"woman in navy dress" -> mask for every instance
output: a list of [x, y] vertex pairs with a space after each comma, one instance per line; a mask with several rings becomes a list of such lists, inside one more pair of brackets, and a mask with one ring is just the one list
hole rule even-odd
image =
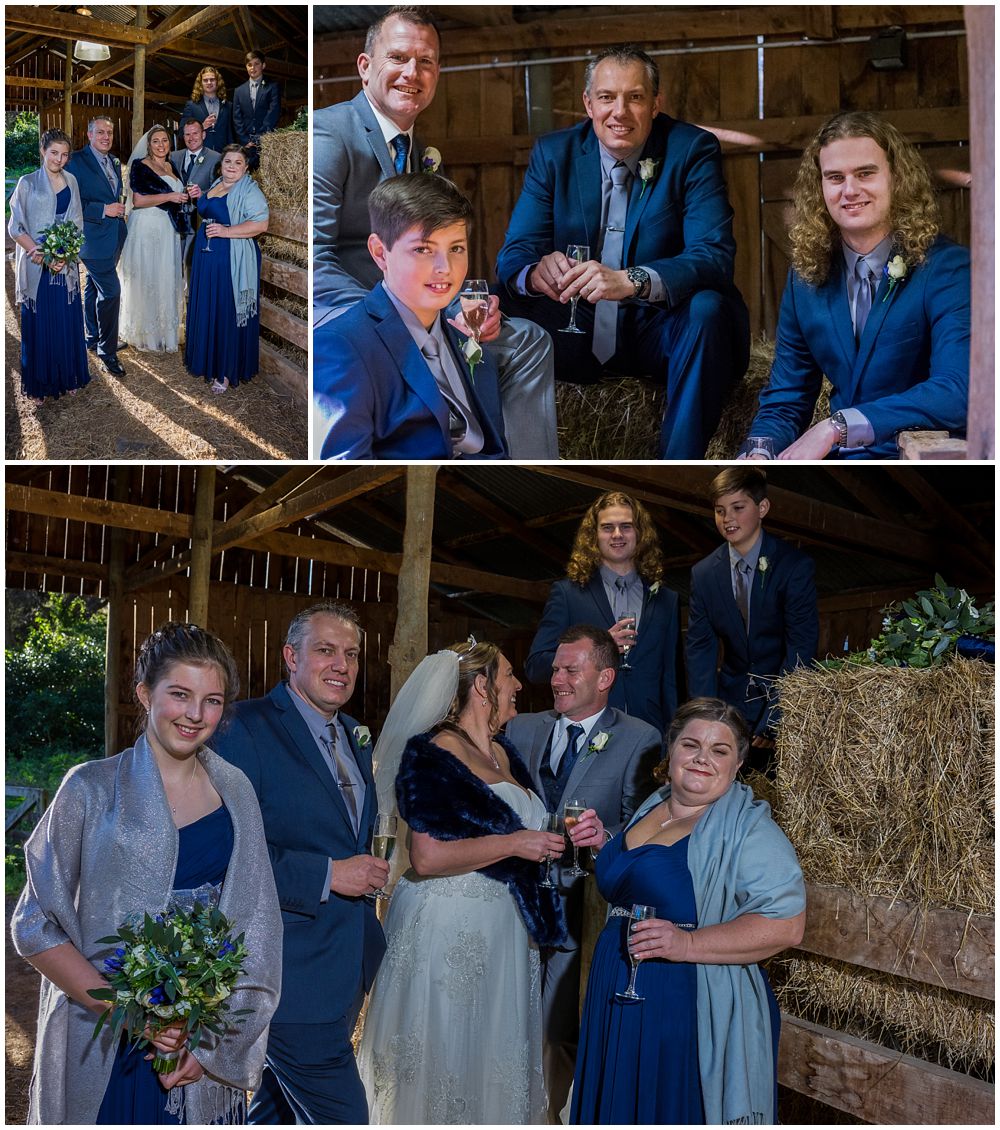
[[21, 307], [21, 360], [22, 390], [38, 405], [50, 396], [57, 398], [67, 392], [73, 394], [91, 380], [88, 368], [78, 264], [55, 261], [44, 267], [40, 243], [42, 230], [57, 221], [70, 220], [83, 232], [83, 214], [76, 178], [64, 168], [70, 156], [71, 140], [62, 130], [47, 130], [41, 137], [41, 169], [20, 178], [11, 197], [9, 232], [16, 244], [16, 299]]
[[198, 209], [203, 221], [196, 235], [192, 256], [186, 327], [185, 365], [191, 373], [209, 380], [212, 393], [220, 394], [251, 379], [259, 368], [259, 332], [260, 252], [254, 237], [268, 230], [268, 206], [261, 190], [249, 175], [246, 155], [239, 145], [229, 145], [221, 152], [220, 177], [198, 201]]
[[[749, 749], [749, 732], [740, 714], [718, 699], [701, 698], [681, 706], [667, 734], [668, 758], [660, 770], [669, 783], [643, 803], [626, 829], [599, 852], [595, 868], [599, 889], [609, 903], [609, 917], [596, 945], [585, 998], [570, 1120], [573, 1124], [658, 1124], [773, 1123], [776, 1119], [776, 1071], [780, 1013], [759, 961], [801, 941], [805, 916], [804, 886], [794, 851], [770, 816], [769, 806], [734, 778]], [[641, 1000], [621, 999], [630, 981], [629, 952], [638, 963], [635, 989]], [[652, 906], [655, 916], [630, 928], [632, 906]]]
[[[14, 912], [11, 928], [17, 950], [43, 975], [28, 1122], [32, 1123], [126, 1125], [241, 1121], [248, 1091], [259, 1085], [269, 1022], [277, 1003], [282, 925], [259, 807], [248, 779], [206, 746], [240, 684], [235, 661], [220, 640], [194, 625], [166, 623], [144, 643], [137, 662], [135, 692], [148, 721], [132, 749], [72, 768], [24, 849], [29, 880]], [[175, 1068], [164, 1075], [153, 1072], [152, 1050], [131, 1048], [124, 1034], [115, 1042], [107, 1026], [94, 1036], [95, 1019], [107, 1006], [88, 992], [108, 986], [100, 970], [107, 968], [114, 947], [102, 942], [130, 914], [160, 912], [175, 893], [207, 884], [218, 887], [218, 908], [245, 937], [247, 959], [228, 1002], [233, 1010], [223, 1033], [192, 1048], [178, 1023], [148, 1037], [159, 1051], [177, 1053]]]

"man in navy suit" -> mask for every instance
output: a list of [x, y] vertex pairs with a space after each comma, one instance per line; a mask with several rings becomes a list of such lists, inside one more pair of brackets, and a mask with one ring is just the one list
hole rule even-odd
[[[661, 113], [657, 64], [644, 52], [631, 45], [602, 51], [586, 67], [583, 100], [589, 120], [538, 140], [497, 263], [497, 276], [511, 297], [510, 309], [545, 325], [555, 341], [557, 378], [585, 383], [597, 380], [605, 368], [626, 374], [652, 377], [666, 385], [667, 401], [660, 442], [661, 458], [700, 459], [717, 425], [728, 389], [745, 370], [749, 355], [749, 314], [733, 282], [735, 243], [718, 142], [712, 134]], [[575, 317], [582, 334], [560, 332], [569, 322], [569, 300], [581, 299]], [[571, 261], [566, 248], [582, 244], [589, 252], [582, 261]]]
[[368, 731], [341, 710], [352, 695], [358, 671], [361, 631], [352, 609], [329, 601], [306, 609], [292, 620], [282, 652], [289, 676], [264, 698], [236, 703], [230, 724], [216, 736], [215, 750], [246, 773], [258, 797], [282, 912], [284, 931], [280, 1001], [270, 1028], [263, 1079], [247, 1113], [250, 1124], [355, 1124], [368, 1122], [367, 1102], [350, 1043], [364, 995], [372, 984], [386, 944], [370, 895], [388, 879], [388, 864], [369, 853], [377, 808]]
[[609, 696], [610, 704], [628, 715], [643, 719], [663, 734], [679, 702], [679, 600], [677, 594], [662, 584], [663, 563], [655, 526], [641, 502], [621, 492], [608, 492], [599, 497], [586, 512], [576, 535], [566, 579], [554, 583], [525, 663], [525, 675], [534, 684], [549, 682], [560, 635], [573, 624], [590, 624], [606, 628], [624, 658]]
[[[204, 66], [195, 80], [191, 99], [187, 102], [181, 115], [182, 124], [189, 119], [196, 119], [202, 124], [205, 136], [204, 145], [220, 153], [224, 147], [234, 141], [232, 116], [233, 112], [232, 103], [227, 100], [226, 85], [219, 71], [214, 66]], [[183, 141], [183, 134], [178, 140]]]
[[[574, 625], [561, 634], [549, 675], [555, 708], [539, 713], [519, 714], [507, 724], [506, 733], [527, 763], [537, 794], [545, 799], [548, 811], [560, 813], [568, 798], [580, 798], [598, 815], [608, 833], [617, 834], [656, 785], [651, 772], [661, 759], [662, 734], [647, 723], [627, 716], [607, 702], [619, 671], [619, 649], [607, 631], [589, 625]], [[569, 856], [551, 867], [551, 876], [558, 886], [568, 929], [567, 942], [560, 948], [543, 951], [542, 986], [545, 1076], [551, 1122], [557, 1122], [571, 1083], [579, 1032], [580, 954], [583, 926], [584, 878], [569, 874]]]
[[66, 167], [77, 178], [84, 215], [84, 239], [81, 258], [87, 270], [84, 304], [87, 347], [95, 352], [105, 370], [112, 376], [123, 377], [126, 371], [117, 358], [121, 287], [117, 272], [117, 264], [127, 236], [121, 164], [111, 153], [114, 137], [114, 123], [109, 119], [98, 115], [88, 123], [88, 146], [74, 153]]
[[[970, 341], [970, 252], [939, 235], [940, 220], [929, 175], [918, 151], [889, 123], [865, 111], [838, 114], [822, 126], [803, 154], [794, 192], [796, 219], [791, 231], [792, 263], [780, 310], [774, 364], [749, 436], [769, 437], [782, 459], [897, 458], [897, 434], [906, 429], [942, 429], [964, 435], [967, 421]], [[810, 428], [823, 374], [832, 382], [831, 416]]]
[[354, 308], [319, 328], [314, 335], [314, 423], [321, 459], [394, 459], [507, 458], [496, 370], [487, 351], [446, 323], [440, 314], [461, 289], [468, 263], [468, 230], [473, 207], [451, 182], [435, 174], [414, 173], [392, 177], [378, 184], [369, 199], [372, 229], [368, 250], [384, 276], [382, 282]]
[[238, 140], [248, 152], [248, 158], [251, 170], [259, 165], [259, 138], [276, 129], [280, 114], [280, 97], [278, 85], [263, 78], [267, 59], [259, 50], [253, 49], [246, 54], [246, 66], [248, 81], [235, 89], [233, 104], [234, 129]]
[[[686, 655], [689, 695], [719, 697], [742, 712], [753, 734], [751, 764], [758, 768], [766, 767], [776, 709], [774, 678], [814, 659], [818, 643], [818, 614], [813, 562], [805, 553], [763, 530], [762, 523], [770, 508], [765, 475], [758, 468], [730, 467], [715, 477], [710, 488], [716, 526], [725, 543], [692, 568]], [[720, 642], [723, 654], [718, 663]]]
[[[317, 110], [313, 122], [314, 184], [314, 323], [317, 329], [364, 298], [380, 282], [381, 274], [368, 252], [370, 226], [367, 203], [372, 191], [381, 180], [406, 172], [439, 171], [441, 156], [436, 149], [425, 148], [415, 132], [418, 116], [434, 99], [440, 68], [440, 41], [429, 10], [423, 8], [393, 7], [370, 26], [357, 64], [364, 89], [350, 101]], [[502, 318], [498, 298], [490, 298], [489, 316], [479, 335], [498, 373], [508, 445], [515, 460], [558, 458], [552, 344], [549, 335], [529, 320]], [[454, 303], [448, 315], [461, 326], [459, 303]]]

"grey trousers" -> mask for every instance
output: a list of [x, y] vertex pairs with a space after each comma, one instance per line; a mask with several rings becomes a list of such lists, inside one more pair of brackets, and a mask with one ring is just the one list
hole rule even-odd
[[497, 366], [505, 431], [511, 460], [558, 460], [554, 374], [554, 351], [548, 331], [527, 319], [503, 317], [499, 337], [485, 346], [493, 353]]

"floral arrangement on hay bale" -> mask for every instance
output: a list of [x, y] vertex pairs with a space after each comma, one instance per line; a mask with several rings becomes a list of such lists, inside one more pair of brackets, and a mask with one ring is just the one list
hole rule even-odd
[[[935, 577], [935, 587], [884, 610], [883, 632], [861, 653], [790, 673], [779, 680], [782, 717], [777, 744], [776, 817], [797, 850], [807, 882], [844, 887], [861, 895], [903, 899], [922, 908], [934, 907], [992, 916], [994, 912], [995, 670], [990, 661], [994, 630], [993, 604], [978, 609], [969, 594]], [[795, 1015], [986, 1079], [994, 1057], [993, 1002], [817, 956], [800, 953], [774, 960], [769, 966], [781, 1007]], [[971, 639], [980, 652], [976, 659], [963, 658], [961, 644]]]

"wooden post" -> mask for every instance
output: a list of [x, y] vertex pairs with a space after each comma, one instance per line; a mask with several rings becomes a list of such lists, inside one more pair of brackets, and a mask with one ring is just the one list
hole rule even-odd
[[66, 48], [66, 58], [64, 75], [63, 92], [64, 103], [63, 108], [63, 130], [71, 138], [71, 148], [76, 148], [73, 143], [72, 92], [73, 50], [74, 41], [68, 38], [65, 42]]
[[995, 11], [991, 5], [967, 5], [964, 9], [968, 55], [971, 174], [972, 321], [968, 418], [968, 459], [995, 459], [995, 351], [995, 168], [994, 100], [995, 94], [994, 57]]
[[[134, 49], [133, 105], [132, 124], [132, 139], [130, 149], [135, 147], [144, 131], [145, 77], [146, 48], [144, 44], [137, 44]], [[142, 28], [147, 27], [147, 5], [136, 5], [135, 27]]]
[[[121, 687], [122, 634], [125, 596], [124, 583], [126, 529], [112, 526], [110, 533], [108, 565], [108, 604], [106, 650], [105, 700], [105, 756], [112, 756], [119, 752], [119, 698]], [[127, 502], [130, 471], [125, 465], [114, 468], [113, 497], [116, 502]]]
[[410, 466], [406, 473], [406, 520], [404, 533], [402, 562], [398, 577], [397, 614], [394, 640], [388, 653], [391, 675], [390, 695], [393, 700], [399, 689], [428, 650], [428, 602], [437, 465]]
[[204, 628], [208, 628], [210, 568], [211, 570], [216, 470], [214, 466], [200, 466], [196, 471], [195, 505], [192, 529], [188, 615], [190, 621]]

